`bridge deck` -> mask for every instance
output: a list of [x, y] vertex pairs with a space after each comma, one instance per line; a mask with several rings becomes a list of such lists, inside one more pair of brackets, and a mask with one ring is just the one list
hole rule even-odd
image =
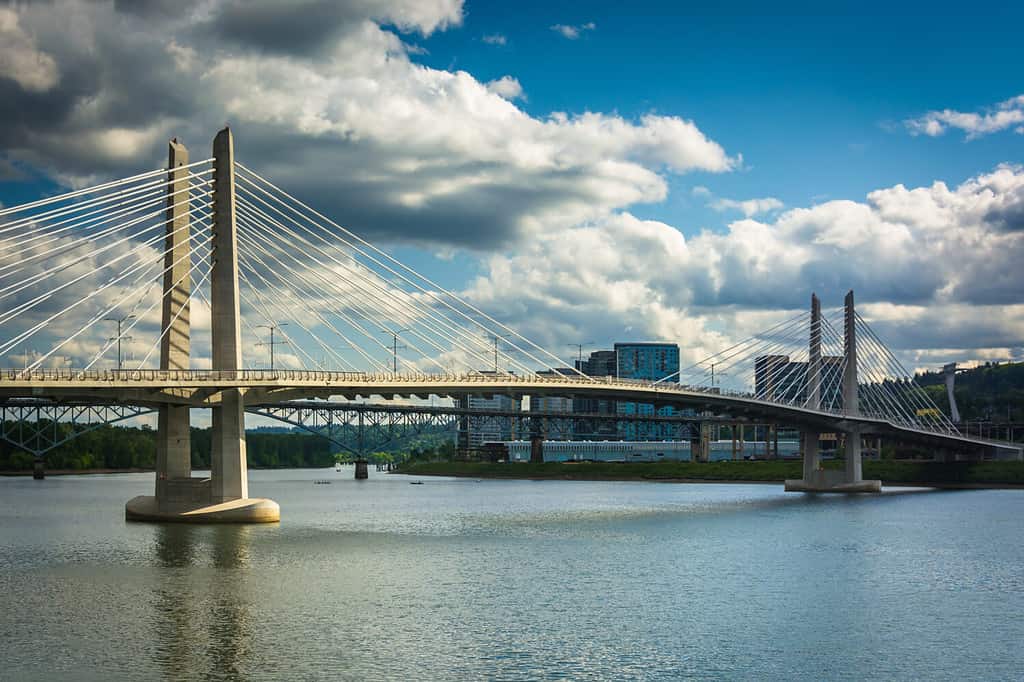
[[858, 429], [865, 433], [887, 435], [949, 447], [1011, 448], [1019, 452], [1021, 447], [949, 431], [936, 431], [874, 415], [853, 415], [764, 400], [749, 394], [665, 382], [659, 383], [606, 377], [464, 374], [394, 374], [290, 370], [250, 370], [228, 371], [198, 370], [106, 370], [86, 371], [64, 370], [5, 370], [0, 373], [0, 398], [47, 398], [51, 399], [88, 398], [138, 404], [173, 403], [201, 407], [217, 404], [217, 393], [235, 387], [245, 392], [247, 406], [304, 398], [410, 397], [484, 395], [585, 397], [714, 411], [740, 416], [753, 416], [824, 431]]

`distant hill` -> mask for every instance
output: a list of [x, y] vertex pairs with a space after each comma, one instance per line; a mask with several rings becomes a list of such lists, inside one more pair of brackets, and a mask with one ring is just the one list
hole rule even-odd
[[[1024, 362], [988, 363], [956, 374], [955, 395], [962, 420], [1024, 421]], [[938, 406], [948, 415], [949, 407], [944, 376], [940, 371], [918, 374], [915, 379], [929, 394]]]

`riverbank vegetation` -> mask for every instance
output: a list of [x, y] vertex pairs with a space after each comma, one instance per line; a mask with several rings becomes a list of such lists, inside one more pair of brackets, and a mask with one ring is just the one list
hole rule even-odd
[[[134, 469], [151, 470], [155, 467], [156, 449], [156, 432], [148, 427], [128, 427], [107, 425], [80, 434], [45, 454], [46, 469], [79, 471], [103, 469], [129, 470]], [[331, 467], [335, 461], [327, 440], [321, 437], [296, 431], [280, 432], [255, 431], [246, 434], [248, 465], [252, 468]], [[5, 441], [0, 441], [0, 471], [27, 471], [33, 468], [33, 455]], [[191, 428], [191, 452], [192, 466], [197, 469], [210, 468], [211, 428]], [[71, 437], [74, 426], [66, 423], [57, 423], [55, 432], [52, 424], [42, 427], [50, 429], [50, 435], [57, 434], [58, 439]], [[36, 424], [27, 424], [25, 428], [36, 428]]]

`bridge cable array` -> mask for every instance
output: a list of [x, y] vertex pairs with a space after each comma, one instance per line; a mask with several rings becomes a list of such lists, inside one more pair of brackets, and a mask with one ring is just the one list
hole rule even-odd
[[[209, 158], [168, 171], [157, 170], [0, 210], [0, 356], [28, 371], [72, 365], [81, 373], [107, 360], [114, 345], [127, 344], [136, 369], [150, 366], [170, 327], [161, 330], [162, 286], [173, 272], [172, 288], [189, 291], [171, 323], [194, 308], [206, 313], [189, 320], [192, 339], [208, 332], [213, 231], [213, 169]], [[380, 373], [465, 375], [483, 372], [536, 378], [542, 372], [586, 382], [596, 381], [464, 299], [333, 221], [242, 164], [235, 163], [235, 195], [241, 315], [246, 343], [245, 362], [252, 365], [259, 326], [271, 326], [293, 350], [280, 358], [286, 368]], [[679, 384], [685, 390], [732, 394], [762, 402], [839, 415], [855, 413], [910, 428], [954, 434], [958, 430], [859, 314], [852, 319], [857, 339], [857, 405], [844, 405], [844, 379], [850, 370], [844, 347], [844, 311], [824, 311], [815, 330], [810, 312], [801, 312], [654, 383]], [[170, 235], [188, 235], [188, 255], [168, 256]], [[821, 340], [817, 373], [812, 370], [811, 333]], [[117, 322], [116, 336], [90, 334], [110, 322]], [[193, 363], [203, 351], [192, 343]]]
[[[166, 168], [0, 210], [0, 347], [0, 355], [21, 364], [25, 371], [73, 364], [82, 371], [90, 369], [118, 342], [129, 344], [129, 352], [145, 348], [139, 367], [144, 366], [161, 341], [159, 316], [150, 315], [161, 304], [163, 275], [183, 263], [184, 256], [165, 268], [169, 224], [175, 220], [171, 210], [187, 208], [191, 223], [171, 228], [170, 234], [188, 234], [192, 248], [188, 271], [173, 283], [179, 285], [205, 270], [199, 281], [209, 278], [209, 262], [201, 250], [210, 243], [211, 158], [180, 166], [172, 179]], [[157, 337], [154, 345], [146, 348], [129, 335], [133, 329], [145, 329], [147, 338]], [[114, 321], [120, 322], [115, 337], [87, 332]], [[184, 181], [185, 189], [170, 187]]]

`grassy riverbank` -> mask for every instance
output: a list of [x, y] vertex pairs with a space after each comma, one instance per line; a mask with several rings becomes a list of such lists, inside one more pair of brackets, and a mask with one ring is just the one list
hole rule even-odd
[[[801, 461], [754, 461], [701, 463], [665, 461], [653, 463], [518, 463], [514, 464], [473, 462], [416, 462], [403, 465], [398, 472], [406, 474], [487, 478], [580, 480], [704, 481], [775, 482], [801, 477]], [[1024, 462], [947, 463], [907, 461], [868, 461], [863, 464], [864, 479], [881, 479], [885, 485], [914, 484], [955, 487], [990, 486], [1024, 487]], [[830, 461], [824, 465], [829, 468], [842, 468], [843, 461]]]

